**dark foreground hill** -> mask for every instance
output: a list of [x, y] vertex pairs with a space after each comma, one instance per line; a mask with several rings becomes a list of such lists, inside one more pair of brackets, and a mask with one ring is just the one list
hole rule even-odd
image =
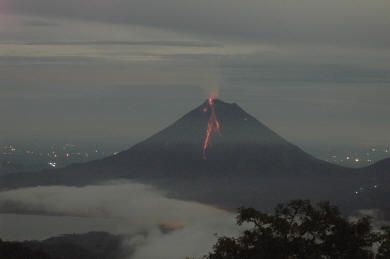
[[[276, 202], [301, 198], [309, 198], [315, 200], [331, 200], [346, 208], [352, 209], [370, 207], [385, 207], [378, 193], [382, 194], [378, 189], [385, 193], [389, 190], [389, 178], [386, 173], [387, 163], [364, 169], [356, 169], [346, 168], [325, 162], [315, 158], [281, 137], [243, 110], [236, 104], [229, 104], [216, 99], [211, 102], [207, 101], [185, 115], [167, 128], [127, 150], [108, 158], [57, 170], [39, 172], [34, 174], [13, 174], [0, 178], [0, 188], [5, 189], [27, 186], [46, 185], [85, 185], [113, 179], [123, 178], [152, 184], [165, 189], [174, 197], [196, 200], [230, 208], [234, 208], [244, 205], [263, 209], [273, 207]], [[211, 133], [208, 148], [204, 150], [206, 133], [213, 111], [216, 115], [221, 130]], [[375, 172], [380, 169], [382, 178], [380, 186]]]
[[0, 240], [0, 258], [9, 259], [93, 259], [102, 259], [125, 258], [132, 252], [131, 250], [125, 251], [123, 243], [124, 243], [124, 237], [118, 235], [114, 235], [104, 232], [91, 232], [84, 234], [71, 234], [54, 237], [41, 241], [8, 242]]

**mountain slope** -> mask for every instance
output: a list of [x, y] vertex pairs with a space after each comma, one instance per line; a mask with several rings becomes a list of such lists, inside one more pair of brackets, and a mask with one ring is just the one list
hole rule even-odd
[[377, 163], [361, 169], [363, 171], [369, 172], [370, 173], [374, 173], [380, 175], [387, 176], [385, 175], [390, 175], [390, 158], [388, 158], [377, 162]]
[[187, 114], [170, 126], [162, 131], [129, 149], [117, 155], [98, 162], [102, 166], [109, 165], [129, 170], [129, 175], [134, 175], [142, 177], [172, 176], [177, 177], [211, 175], [229, 175], [240, 174], [240, 176], [258, 174], [268, 175], [273, 174], [287, 174], [291, 175], [304, 174], [332, 173], [345, 170], [342, 168], [316, 159], [285, 140], [243, 110], [237, 105], [215, 100], [214, 104], [218, 120], [221, 126], [221, 133], [211, 137], [210, 146], [207, 150], [207, 160], [202, 155], [208, 120], [210, 115], [210, 109], [207, 101]]

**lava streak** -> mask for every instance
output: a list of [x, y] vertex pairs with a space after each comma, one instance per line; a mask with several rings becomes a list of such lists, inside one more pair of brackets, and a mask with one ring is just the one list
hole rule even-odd
[[[210, 111], [210, 116], [209, 118], [204, 140], [203, 147], [203, 159], [207, 159], [206, 153], [211, 139], [212, 135], [217, 133], [220, 134], [221, 127], [219, 122], [217, 118], [214, 103], [214, 98], [210, 97], [209, 99], [208, 97], [208, 108]], [[203, 110], [206, 111], [208, 110]]]

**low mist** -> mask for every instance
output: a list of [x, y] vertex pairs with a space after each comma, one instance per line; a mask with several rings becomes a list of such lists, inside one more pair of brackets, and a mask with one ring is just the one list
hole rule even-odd
[[[101, 230], [116, 234], [124, 235], [123, 250], [128, 251], [128, 258], [167, 258], [171, 259], [192, 256], [198, 257], [207, 253], [216, 241], [217, 236], [238, 234], [239, 229], [235, 224], [234, 215], [226, 211], [198, 203], [168, 198], [164, 193], [149, 186], [131, 182], [111, 182], [106, 184], [81, 187], [71, 187], [57, 186], [26, 188], [8, 191], [0, 193], [0, 208], [2, 213], [18, 213], [17, 217], [12, 216], [13, 220], [21, 216], [19, 224], [7, 224], [7, 214], [0, 214], [0, 224], [2, 231], [23, 232], [25, 236], [18, 237], [25, 240], [50, 237], [42, 235], [42, 232], [59, 235], [71, 232], [78, 233], [88, 231]], [[36, 218], [40, 214], [44, 220], [36, 221], [27, 227], [32, 231], [22, 231], [25, 223], [22, 216]], [[67, 230], [63, 229], [63, 223], [67, 220], [72, 220]], [[77, 219], [91, 224], [79, 224], [83, 226], [77, 229]], [[45, 228], [51, 229], [45, 232]]]

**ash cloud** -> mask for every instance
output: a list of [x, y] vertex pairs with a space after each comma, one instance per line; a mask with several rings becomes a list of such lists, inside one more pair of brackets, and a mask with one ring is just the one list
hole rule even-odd
[[[200, 257], [208, 252], [216, 241], [216, 235], [235, 235], [239, 233], [239, 229], [235, 224], [234, 215], [226, 211], [209, 206], [189, 201], [184, 201], [168, 198], [164, 193], [149, 186], [131, 182], [112, 182], [107, 184], [82, 187], [71, 187], [57, 186], [26, 188], [8, 191], [0, 193], [0, 211], [11, 213], [10, 208], [18, 208], [14, 210], [23, 218], [19, 213], [31, 213], [43, 215], [54, 215], [59, 224], [68, 217], [74, 220], [79, 218], [85, 221], [96, 222], [96, 226], [91, 223], [89, 231], [102, 230], [117, 234], [123, 234], [126, 238], [124, 242], [124, 250], [129, 251], [129, 258], [135, 259], [158, 258], [168, 259], [181, 258], [188, 256]], [[30, 225], [31, 229], [22, 239], [34, 239], [34, 234], [40, 228], [50, 228], [51, 235], [67, 234], [63, 228], [56, 230], [56, 225], [49, 221], [54, 217], [48, 217], [49, 220], [44, 220], [40, 226], [35, 223]], [[23, 228], [23, 220], [13, 226], [6, 226], [5, 220], [2, 227], [0, 216], [0, 225], [4, 235], [8, 231], [17, 231]], [[66, 231], [77, 232], [71, 226]], [[84, 225], [79, 231], [86, 231]], [[98, 222], [105, 221], [103, 226]]]

